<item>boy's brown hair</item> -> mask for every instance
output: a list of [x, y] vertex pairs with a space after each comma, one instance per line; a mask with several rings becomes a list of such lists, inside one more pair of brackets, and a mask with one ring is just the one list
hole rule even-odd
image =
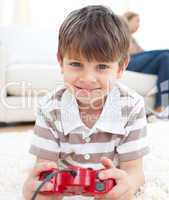
[[100, 5], [96, 6], [88, 6], [74, 11], [69, 14], [62, 24], [59, 31], [58, 57], [62, 61], [66, 54], [71, 57], [75, 55], [76, 56], [83, 57], [89, 61], [94, 60], [100, 62], [109, 62], [114, 61], [118, 59], [121, 62], [128, 57], [128, 53], [130, 37], [128, 27], [123, 19], [116, 15], [109, 9], [105, 7]]

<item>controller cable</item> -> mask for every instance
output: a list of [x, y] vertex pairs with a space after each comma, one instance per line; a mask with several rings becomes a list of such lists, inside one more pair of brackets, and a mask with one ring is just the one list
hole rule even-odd
[[35, 191], [31, 199], [31, 200], [35, 200], [40, 190], [45, 184], [46, 183], [48, 182], [55, 176], [59, 173], [62, 172], [66, 172], [70, 173], [74, 178], [77, 174], [77, 172], [73, 170], [69, 170], [71, 169], [67, 170], [55, 171], [54, 172], [49, 174], [49, 176], [48, 174], [42, 183], [41, 183]]

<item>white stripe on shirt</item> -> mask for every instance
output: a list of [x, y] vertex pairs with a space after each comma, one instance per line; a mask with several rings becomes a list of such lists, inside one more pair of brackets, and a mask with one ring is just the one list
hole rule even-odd
[[91, 168], [95, 169], [99, 169], [103, 168], [103, 165], [100, 163], [80, 163], [73, 160], [72, 159], [70, 156], [66, 158], [66, 161], [72, 165], [80, 167]]
[[68, 153], [75, 152], [77, 154], [83, 154], [92, 153], [90, 154], [97, 153], [106, 153], [114, 151], [114, 149], [116, 141], [114, 140], [110, 141], [112, 142], [104, 143], [92, 143], [78, 144], [62, 143], [62, 142], [60, 143], [61, 147], [61, 151], [66, 152], [64, 153]]
[[135, 120], [134, 125], [128, 126], [127, 125], [126, 130], [128, 133], [135, 130], [142, 129], [147, 125], [147, 122], [145, 117], [143, 117], [143, 118]]
[[48, 151], [55, 152], [60, 152], [60, 148], [58, 144], [54, 141], [48, 140], [38, 136], [34, 134], [33, 133], [32, 143], [30, 143], [38, 148], [40, 148]]
[[122, 154], [131, 152], [138, 151], [142, 149], [147, 146], [148, 146], [148, 141], [146, 137], [142, 138], [138, 139], [140, 140], [131, 141], [127, 143], [125, 143], [117, 147], [117, 150], [119, 154]]

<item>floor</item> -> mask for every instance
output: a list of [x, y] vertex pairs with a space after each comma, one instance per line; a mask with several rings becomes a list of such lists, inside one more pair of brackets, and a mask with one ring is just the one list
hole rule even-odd
[[33, 129], [34, 125], [34, 123], [14, 123], [10, 124], [6, 125], [8, 124], [0, 124], [0, 133], [5, 133], [3, 132], [10, 133], [17, 132], [19, 133]]

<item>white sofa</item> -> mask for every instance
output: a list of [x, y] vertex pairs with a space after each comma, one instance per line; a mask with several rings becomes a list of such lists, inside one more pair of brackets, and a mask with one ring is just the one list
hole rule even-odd
[[[29, 27], [15, 26], [0, 26], [0, 122], [27, 122], [35, 120], [35, 109], [38, 98], [39, 98], [52, 89], [63, 85], [62, 76], [60, 72], [60, 69], [56, 61], [57, 37], [57, 32], [55, 29], [51, 30], [40, 30]], [[152, 88], [154, 88], [157, 76], [149, 75], [126, 71], [124, 76], [121, 81], [128, 86], [134, 89], [143, 96], [145, 97], [146, 104], [149, 108], [153, 107], [154, 98]]]

